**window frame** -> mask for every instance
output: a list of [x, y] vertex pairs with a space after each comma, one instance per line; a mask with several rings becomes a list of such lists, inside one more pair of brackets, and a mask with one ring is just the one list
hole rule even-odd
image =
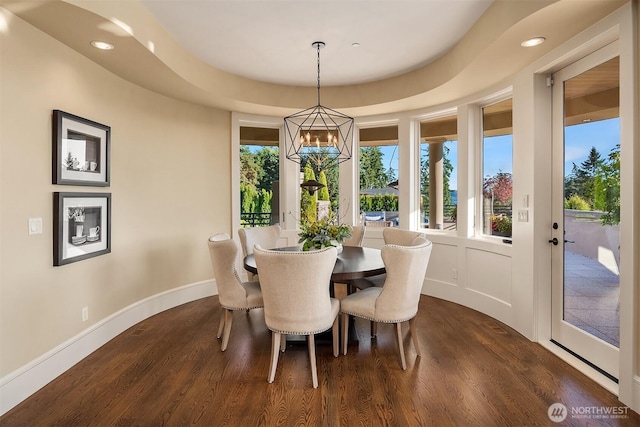
[[[484, 214], [483, 210], [484, 198], [484, 193], [483, 189], [484, 185], [484, 138], [483, 112], [485, 108], [510, 99], [513, 101], [513, 91], [511, 86], [509, 88], [484, 99], [475, 105], [477, 111], [478, 131], [475, 136], [476, 140], [476, 154], [474, 159], [476, 167], [476, 172], [475, 176], [477, 181], [475, 187], [475, 193], [476, 199], [474, 233], [476, 237], [488, 238], [492, 240], [512, 240], [513, 232], [513, 227], [511, 237], [506, 237], [488, 234], [484, 233]], [[513, 102], [511, 111], [512, 119], [512, 132], [511, 130], [512, 146], [511, 162], [512, 168], [512, 193], [515, 174], [514, 166], [513, 149], [514, 144], [513, 137]], [[513, 197], [512, 200], [512, 215], [511, 217], [513, 225]]]
[[455, 171], [456, 175], [456, 182], [459, 182], [460, 176], [460, 162], [461, 158], [460, 143], [461, 138], [460, 133], [460, 115], [459, 113], [460, 107], [467, 104], [461, 102], [460, 104], [453, 107], [439, 110], [428, 114], [417, 116], [412, 119], [416, 134], [415, 143], [415, 147], [417, 159], [417, 172], [415, 182], [415, 201], [418, 212], [416, 217], [417, 221], [415, 225], [417, 230], [425, 232], [431, 232], [448, 235], [456, 235], [459, 228], [457, 219], [455, 229], [451, 230], [441, 229], [434, 229], [422, 227], [421, 215], [423, 214], [420, 201], [421, 176], [420, 175], [422, 142], [421, 123], [452, 116], [456, 116], [456, 130], [457, 138], [456, 143], [458, 147], [456, 162], [457, 166]]

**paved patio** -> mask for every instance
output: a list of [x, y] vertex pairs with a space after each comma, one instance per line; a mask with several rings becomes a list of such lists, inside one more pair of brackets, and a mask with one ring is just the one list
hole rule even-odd
[[570, 252], [565, 250], [565, 301], [564, 314], [565, 320], [577, 327], [619, 348], [619, 273], [614, 272], [600, 264], [597, 260]]

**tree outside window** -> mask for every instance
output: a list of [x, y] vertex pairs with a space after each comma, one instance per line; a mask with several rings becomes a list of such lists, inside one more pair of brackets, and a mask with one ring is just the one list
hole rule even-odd
[[564, 204], [566, 209], [604, 212], [601, 219], [603, 225], [615, 225], [620, 223], [620, 145], [616, 144], [604, 159], [596, 147], [592, 147], [586, 159], [578, 165], [574, 163], [571, 171], [565, 178], [565, 200]]
[[279, 150], [277, 146], [240, 145], [240, 181], [241, 223], [242, 227], [267, 226], [278, 221], [277, 213], [273, 206], [273, 192], [279, 181]]
[[505, 237], [512, 237], [512, 201], [513, 181], [512, 172], [513, 168], [512, 107], [512, 100], [508, 99], [486, 107], [482, 108], [483, 132], [482, 149], [483, 167], [482, 204], [483, 233], [487, 235], [495, 235]]
[[360, 128], [359, 133], [360, 146], [359, 151], [359, 183], [360, 192], [359, 196], [361, 217], [365, 224], [374, 225], [397, 226], [399, 225], [398, 211], [399, 183], [398, 179], [399, 173], [399, 152], [398, 129], [397, 125], [384, 126], [367, 128]]

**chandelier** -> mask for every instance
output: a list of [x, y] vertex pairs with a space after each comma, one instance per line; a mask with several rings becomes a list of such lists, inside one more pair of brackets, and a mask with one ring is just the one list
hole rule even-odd
[[352, 155], [352, 145], [354, 122], [353, 118], [320, 104], [320, 49], [326, 46], [324, 42], [319, 41], [311, 44], [317, 51], [317, 105], [301, 111], [284, 118], [286, 158], [300, 164], [310, 161], [316, 164], [319, 170], [324, 169], [332, 165], [340, 163], [350, 159]]

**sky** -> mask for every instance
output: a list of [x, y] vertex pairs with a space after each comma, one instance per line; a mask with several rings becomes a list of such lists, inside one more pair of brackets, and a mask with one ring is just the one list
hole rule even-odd
[[620, 127], [619, 118], [614, 118], [595, 122], [585, 123], [568, 127], [565, 131], [565, 176], [571, 173], [574, 163], [579, 166], [587, 157], [592, 147], [595, 147], [603, 160], [607, 159], [610, 152], [620, 141]]

